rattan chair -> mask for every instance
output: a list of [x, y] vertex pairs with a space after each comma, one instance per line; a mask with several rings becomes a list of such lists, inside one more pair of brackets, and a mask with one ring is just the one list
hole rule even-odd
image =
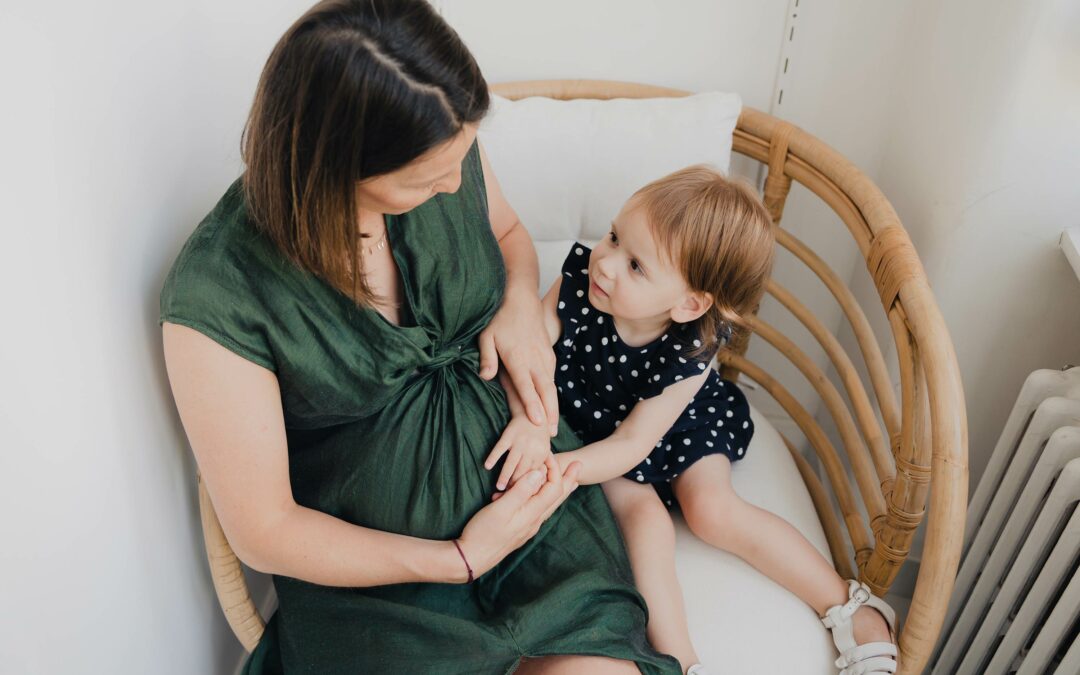
[[[794, 342], [756, 316], [750, 319], [754, 332], [787, 356], [813, 385], [834, 420], [863, 505], [861, 510], [840, 454], [811, 415], [778, 380], [746, 358], [747, 339], [736, 343], [718, 356], [724, 377], [734, 379], [740, 372], [766, 389], [795, 421], [817, 454], [829, 482], [826, 488], [789, 440], [785, 439], [814, 502], [839, 575], [860, 578], [878, 595], [886, 594], [908, 554], [916, 526], [927, 516], [928, 524], [914, 595], [900, 636], [901, 674], [921, 673], [939, 635], [960, 557], [967, 495], [967, 437], [964, 398], [952, 343], [914, 248], [893, 208], [874, 183], [841, 155], [802, 129], [757, 110], [743, 109], [734, 135], [733, 150], [768, 166], [763, 199], [774, 219], [778, 243], [809, 267], [837, 299], [855, 334], [884, 430], [851, 359], [834, 336], [787, 290], [771, 279], [765, 290], [795, 315], [824, 348], [848, 396], [850, 407], [827, 377]], [[900, 380], [900, 401], [896, 400], [883, 356], [865, 314], [839, 276], [805, 245], [780, 226], [785, 202], [793, 179], [821, 198], [848, 227], [875, 283], [895, 341]], [[204, 534], [214, 585], [229, 623], [246, 650], [254, 649], [265, 626], [249, 595], [240, 564], [225, 537], [201, 479], [198, 487]], [[539, 96], [561, 99], [680, 97], [690, 92], [637, 84], [580, 80], [512, 82], [494, 86], [492, 91], [511, 99]], [[841, 511], [839, 520], [830, 502], [830, 489]], [[928, 494], [934, 506], [926, 513]]]

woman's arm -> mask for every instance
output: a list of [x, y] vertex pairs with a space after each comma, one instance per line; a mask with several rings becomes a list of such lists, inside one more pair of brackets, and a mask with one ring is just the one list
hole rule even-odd
[[548, 426], [552, 436], [558, 431], [558, 401], [553, 381], [555, 361], [550, 345], [544, 338], [546, 332], [542, 323], [540, 303], [537, 291], [539, 275], [536, 253], [528, 233], [505, 198], [481, 145], [480, 151], [483, 174], [486, 187], [490, 223], [499, 244], [507, 271], [507, 280], [502, 306], [480, 337], [480, 376], [487, 380], [495, 377], [499, 369], [499, 359], [503, 363], [525, 410], [534, 424]]
[[[541, 307], [544, 330], [550, 346], [554, 344], [561, 333], [561, 320], [559, 319], [556, 306], [561, 288], [561, 275], [554, 282], [541, 302]], [[498, 377], [506, 393], [508, 404], [512, 418], [526, 413], [524, 405], [517, 393], [509, 373], [503, 368], [499, 368]]]
[[[179, 413], [206, 486], [226, 536], [239, 558], [254, 569], [328, 586], [370, 586], [410, 582], [465, 582], [468, 574], [453, 542], [427, 540], [360, 527], [295, 503], [290, 486], [286, 437], [277, 378], [273, 373], [233, 353], [193, 329], [168, 323], [163, 326], [163, 341], [168, 375]], [[460, 541], [476, 574], [481, 574], [523, 543], [575, 486], [574, 471], [560, 472], [548, 470], [548, 483], [522, 481], [514, 505], [499, 513], [486, 506], [467, 525]]]
[[[551, 435], [547, 427], [534, 424], [528, 417], [510, 376], [504, 368], [499, 368], [498, 376], [506, 395], [511, 418], [506, 427], [485, 461], [485, 468], [492, 469], [505, 454], [505, 460], [496, 482], [497, 490], [503, 490], [509, 485], [513, 485], [527, 472], [543, 465], [551, 455]], [[562, 279], [557, 279], [542, 302], [544, 325], [550, 343], [554, 343], [561, 332], [561, 324], [555, 308]]]
[[577, 450], [556, 455], [561, 465], [565, 466], [574, 461], [580, 461], [582, 466], [578, 479], [581, 484], [601, 483], [624, 474], [642, 461], [670, 429], [704, 383], [709, 371], [668, 386], [658, 395], [637, 403], [623, 421], [608, 438], [584, 446]]

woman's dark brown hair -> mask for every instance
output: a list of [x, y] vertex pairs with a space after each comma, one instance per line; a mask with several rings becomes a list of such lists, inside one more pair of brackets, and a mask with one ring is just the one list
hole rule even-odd
[[489, 106], [488, 88], [475, 61], [458, 36], [425, 0], [324, 0], [310, 9], [279, 39], [264, 68], [242, 139], [242, 154], [246, 167], [242, 183], [249, 213], [256, 224], [290, 260], [352, 296], [359, 304], [369, 304], [374, 298], [362, 271], [355, 182], [392, 172], [454, 136], [466, 124], [480, 121]]

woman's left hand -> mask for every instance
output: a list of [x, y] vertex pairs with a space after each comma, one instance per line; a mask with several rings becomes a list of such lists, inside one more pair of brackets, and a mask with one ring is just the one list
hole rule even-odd
[[543, 320], [540, 298], [536, 294], [523, 290], [512, 290], [508, 287], [502, 306], [479, 337], [480, 359], [480, 376], [488, 381], [497, 374], [500, 358], [509, 375], [529, 418], [534, 424], [548, 427], [553, 436], [557, 433], [559, 416], [557, 395], [554, 380], [555, 358]]

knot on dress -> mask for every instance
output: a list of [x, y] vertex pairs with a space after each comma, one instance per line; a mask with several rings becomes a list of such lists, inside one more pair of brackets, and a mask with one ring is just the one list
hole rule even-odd
[[419, 366], [418, 371], [425, 374], [437, 371], [460, 362], [467, 364], [475, 369], [479, 368], [479, 352], [474, 343], [468, 342], [454, 342], [435, 346], [431, 357], [426, 363]]

